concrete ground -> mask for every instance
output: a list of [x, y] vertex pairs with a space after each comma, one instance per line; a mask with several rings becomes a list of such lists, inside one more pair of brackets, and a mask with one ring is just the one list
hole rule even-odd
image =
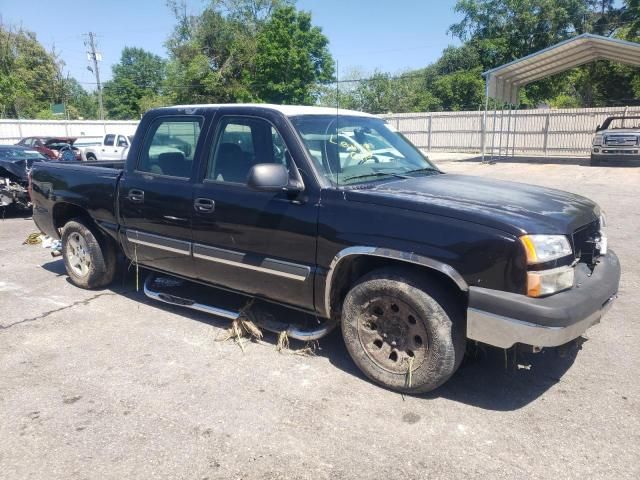
[[469, 162], [442, 163], [444, 171], [530, 182], [568, 190], [594, 198], [607, 211], [610, 244], [624, 265], [620, 297], [602, 323], [590, 329], [579, 346], [548, 350], [536, 355], [487, 348], [476, 352], [443, 388], [422, 397], [404, 397], [371, 384], [355, 369], [337, 333], [322, 341], [316, 357], [276, 353], [274, 336], [268, 335], [265, 344], [248, 344], [244, 353], [234, 343], [215, 341], [228, 324], [221, 320], [144, 300], [130, 276], [107, 291], [82, 291], [67, 282], [62, 262], [38, 246], [21, 245], [24, 238], [36, 229], [29, 218], [12, 217], [0, 222], [0, 479], [182, 478], [187, 479], [378, 478], [640, 478], [640, 352], [638, 348], [640, 299], [640, 257], [637, 253], [640, 230], [640, 169], [583, 167], [578, 165], [516, 164], [481, 165]]

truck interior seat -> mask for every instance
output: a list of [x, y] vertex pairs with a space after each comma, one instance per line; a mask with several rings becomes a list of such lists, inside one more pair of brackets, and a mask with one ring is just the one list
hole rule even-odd
[[232, 143], [221, 143], [217, 153], [217, 157], [215, 162], [214, 173], [212, 177], [216, 180], [220, 180], [230, 182], [245, 183], [252, 164], [240, 147]]
[[166, 152], [158, 155], [158, 165], [164, 175], [167, 175], [186, 178], [191, 176], [191, 162], [188, 162], [182, 152]]

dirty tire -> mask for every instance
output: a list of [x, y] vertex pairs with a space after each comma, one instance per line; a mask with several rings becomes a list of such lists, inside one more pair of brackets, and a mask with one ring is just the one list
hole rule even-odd
[[[449, 379], [458, 368], [463, 358], [465, 350], [464, 311], [459, 299], [436, 281], [423, 279], [412, 272], [399, 269], [383, 268], [362, 277], [347, 294], [343, 304], [342, 317], [342, 332], [347, 349], [357, 366], [373, 381], [393, 390], [405, 393], [423, 393], [437, 388]], [[411, 365], [411, 381], [409, 381], [409, 365]]]
[[[73, 219], [65, 224], [62, 235], [62, 250], [65, 267], [72, 283], [80, 288], [93, 289], [104, 287], [112, 282], [116, 272], [117, 260], [116, 248], [114, 242], [109, 238], [87, 226], [82, 219]], [[78, 260], [79, 256], [83, 260]]]

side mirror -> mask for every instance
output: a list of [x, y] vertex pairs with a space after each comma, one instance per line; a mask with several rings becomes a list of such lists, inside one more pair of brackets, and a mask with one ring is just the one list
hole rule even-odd
[[280, 191], [301, 191], [303, 186], [296, 182], [292, 182], [289, 177], [289, 173], [287, 169], [283, 164], [268, 163], [266, 164], [260, 164], [253, 166], [249, 172], [247, 179], [247, 185], [254, 190], [275, 192]]

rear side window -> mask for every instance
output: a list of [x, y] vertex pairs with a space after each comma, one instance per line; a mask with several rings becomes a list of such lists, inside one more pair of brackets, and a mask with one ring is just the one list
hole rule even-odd
[[140, 153], [137, 170], [154, 174], [185, 178], [189, 178], [191, 174], [196, 147], [200, 136], [203, 119], [199, 117], [188, 117], [180, 118], [173, 117], [156, 119], [151, 125]]
[[104, 145], [107, 146], [114, 146], [115, 135], [111, 134], [109, 134], [105, 136]]

